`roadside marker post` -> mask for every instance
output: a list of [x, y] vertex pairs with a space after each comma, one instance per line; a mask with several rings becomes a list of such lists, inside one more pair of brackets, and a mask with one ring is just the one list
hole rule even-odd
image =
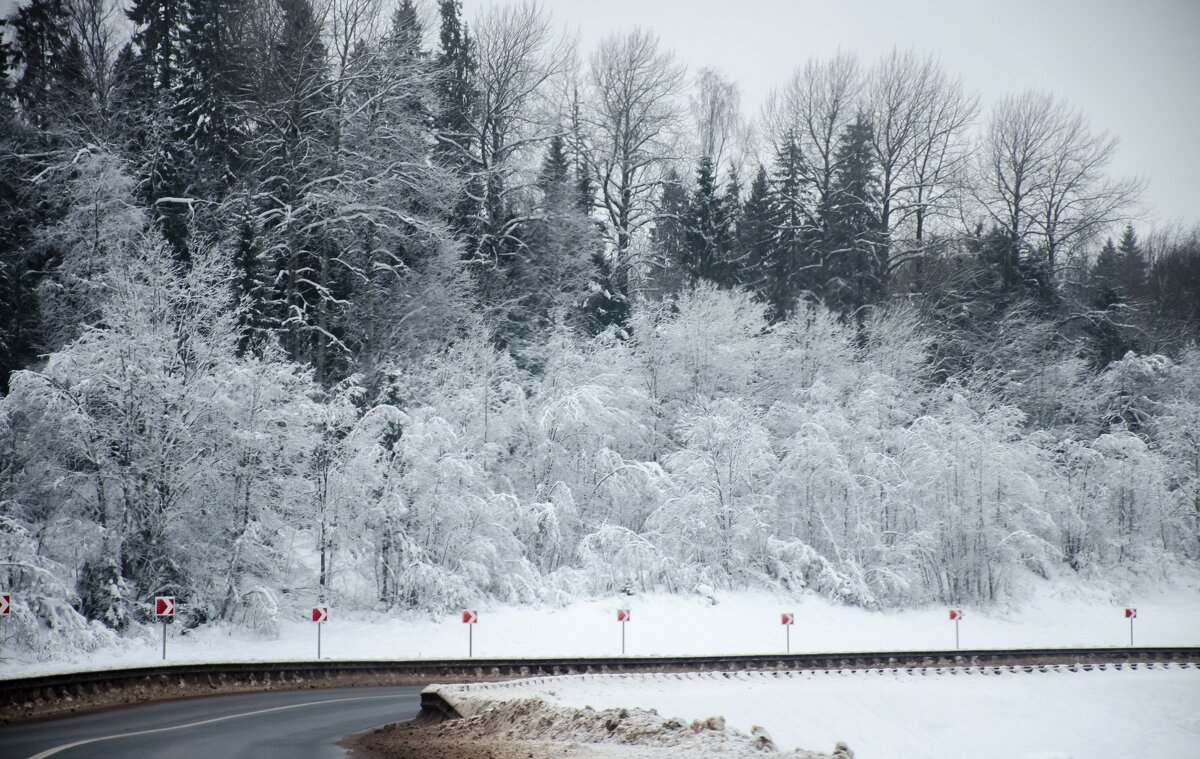
[[316, 623], [317, 627], [317, 659], [321, 660], [321, 631], [324, 622], [328, 621], [329, 615], [329, 607], [325, 605], [320, 605], [312, 608], [311, 615], [312, 622]]
[[1124, 616], [1129, 619], [1130, 629], [1130, 646], [1134, 646], [1134, 620], [1137, 616], [1137, 608], [1124, 608]]
[[166, 661], [167, 637], [167, 624], [168, 620], [174, 617], [176, 612], [176, 598], [173, 596], [157, 596], [154, 602], [154, 614], [162, 621], [162, 659]]
[[790, 654], [790, 627], [794, 624], [795, 614], [790, 612], [781, 614], [781, 623], [785, 628], [785, 651]]
[[464, 610], [462, 613], [462, 622], [468, 625], [469, 634], [468, 638], [469, 643], [468, 654], [469, 659], [473, 656], [473, 627], [478, 621], [478, 610]]
[[956, 650], [960, 649], [959, 627], [959, 623], [963, 617], [963, 611], [960, 609], [951, 609], [949, 612], [949, 619], [955, 622], [955, 628]]
[[626, 652], [625, 622], [630, 621], [630, 609], [617, 609], [617, 619], [621, 626], [621, 652], [624, 656]]
[[0, 596], [0, 646], [3, 642], [3, 618], [11, 615], [12, 607], [12, 598], [10, 593], [2, 593]]

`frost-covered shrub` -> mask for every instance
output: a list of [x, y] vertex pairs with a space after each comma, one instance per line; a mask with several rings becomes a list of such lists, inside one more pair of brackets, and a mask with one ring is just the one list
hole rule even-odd
[[766, 584], [777, 584], [783, 589], [794, 592], [807, 588], [814, 590], [827, 597], [849, 604], [874, 608], [879, 603], [863, 577], [860, 568], [852, 565], [839, 567], [799, 539], [781, 540], [771, 537], [765, 542], [765, 549], [760, 557], [762, 577]]
[[35, 660], [44, 661], [90, 652], [116, 644], [118, 639], [115, 632], [98, 622], [87, 620], [64, 599], [51, 597], [18, 595], [14, 600], [12, 613], [1, 626], [6, 651], [12, 646], [29, 653]]
[[242, 594], [239, 605], [239, 611], [235, 613], [235, 618], [248, 628], [265, 637], [274, 638], [279, 637], [280, 627], [280, 619], [278, 603], [273, 592], [268, 588], [260, 585], [254, 587]]
[[131, 621], [128, 594], [128, 587], [115, 561], [105, 556], [97, 556], [85, 561], [80, 570], [75, 592], [79, 596], [78, 610], [86, 619], [97, 621], [118, 632], [127, 628]]
[[398, 575], [397, 598], [400, 605], [409, 608], [443, 612], [461, 608], [478, 600], [478, 592], [454, 572], [428, 563], [413, 561], [402, 566]]
[[605, 525], [579, 540], [577, 551], [580, 571], [586, 579], [589, 591], [595, 593], [607, 593], [633, 590], [645, 592], [660, 589], [674, 590], [677, 586], [669, 572], [669, 564], [650, 541], [630, 530], [614, 525]]

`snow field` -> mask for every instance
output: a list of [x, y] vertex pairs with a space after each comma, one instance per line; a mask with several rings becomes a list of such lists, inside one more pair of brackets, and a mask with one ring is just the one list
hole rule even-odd
[[755, 725], [764, 727], [780, 749], [827, 750], [838, 741], [845, 741], [860, 759], [1096, 759], [1136, 757], [1200, 757], [1200, 667], [1166, 666], [1069, 672], [1066, 668], [1044, 672], [962, 670], [754, 673], [712, 673], [681, 675], [602, 675], [562, 676], [495, 684], [441, 687], [442, 691], [491, 700], [539, 697], [553, 705], [571, 707], [655, 709], [660, 715], [689, 721], [721, 714], [729, 726], [748, 734]]
[[[713, 597], [649, 595], [579, 601], [562, 608], [479, 606], [479, 623], [474, 626], [474, 655], [478, 658], [620, 656], [621, 631], [615, 609], [631, 608], [632, 620], [625, 625], [628, 656], [704, 655], [784, 652], [785, 632], [778, 616], [783, 610], [797, 613], [791, 639], [792, 652], [907, 650], [942, 650], [954, 647], [954, 626], [943, 607], [881, 612], [840, 605], [810, 593], [797, 600], [766, 593], [719, 593]], [[1048, 586], [1019, 608], [966, 609], [960, 629], [962, 648], [1106, 647], [1128, 645], [1129, 627], [1121, 612], [1125, 603], [1138, 606], [1134, 641], [1140, 645], [1200, 645], [1200, 594], [1189, 587], [1132, 600], [1080, 595], [1071, 597]], [[355, 613], [344, 617], [334, 605], [322, 631], [322, 656], [333, 659], [438, 659], [466, 657], [468, 632], [458, 613], [440, 616]], [[169, 628], [168, 662], [303, 660], [316, 657], [316, 626], [306, 619], [309, 610], [293, 610], [277, 639], [264, 639], [243, 628], [215, 624], [182, 634], [173, 627]], [[0, 665], [0, 678], [89, 669], [156, 665], [161, 663], [159, 628], [153, 627], [115, 647], [75, 658], [35, 661], [14, 650], [5, 650]]]

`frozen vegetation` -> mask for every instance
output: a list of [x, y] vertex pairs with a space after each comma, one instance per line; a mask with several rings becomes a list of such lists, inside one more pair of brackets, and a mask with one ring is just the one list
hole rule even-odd
[[[753, 744], [750, 734], [780, 750], [829, 749], [839, 742], [848, 745], [857, 757], [875, 759], [957, 759], [966, 755], [980, 759], [1068, 759], [1072, 757], [1193, 756], [1200, 734], [1193, 706], [1200, 697], [1200, 669], [1171, 666], [1165, 669], [982, 673], [971, 669], [921, 672], [716, 673], [687, 675], [602, 675], [550, 677], [508, 684], [438, 687], [444, 696], [481, 720], [495, 710], [493, 730], [566, 742], [627, 743], [644, 746], [691, 745], [692, 756], [761, 756], [765, 747]], [[697, 730], [697, 721], [721, 730]]]
[[1167, 586], [1200, 559], [1200, 237], [1121, 228], [1135, 208], [1138, 183], [1107, 175], [1115, 142], [1059, 98], [1030, 91], [981, 108], [977, 98], [932, 58], [900, 51], [876, 61], [812, 60], [790, 75], [750, 130], [733, 83], [707, 68], [691, 76], [648, 30], [629, 31], [577, 52], [541, 6], [500, 4], [465, 24], [456, 2], [271, 1], [33, 0], [14, 9], [0, 48], [0, 502], [0, 589], [15, 597], [2, 629], [5, 656], [57, 662], [146, 640], [153, 596], [177, 597], [179, 640], [293, 640], [307, 606], [329, 603], [337, 625], [384, 616], [399, 630], [424, 630], [416, 654], [440, 653], [429, 619], [463, 608], [552, 610], [618, 595], [695, 598], [753, 591], [839, 609], [931, 614], [945, 604], [999, 610], [1051, 588], [1119, 589], [1097, 606], [1137, 604], [1132, 589]]
[[[955, 646], [955, 628], [942, 605], [880, 611], [839, 603], [812, 592], [728, 591], [704, 595], [673, 593], [620, 594], [557, 605], [480, 604], [479, 620], [470, 634], [476, 659], [598, 657], [620, 657], [622, 634], [614, 609], [629, 608], [633, 615], [624, 632], [627, 656], [667, 656], [783, 653], [789, 639], [779, 621], [782, 611], [795, 612], [797, 622], [790, 630], [791, 652], [947, 650]], [[1200, 591], [1195, 577], [1169, 591], [1118, 583], [1100, 591], [1092, 581], [1085, 588], [1061, 578], [1057, 583], [1038, 582], [1020, 595], [1023, 600], [966, 607], [959, 633], [963, 649], [1127, 647], [1131, 630], [1122, 608], [1133, 603], [1139, 610], [1134, 631], [1136, 644], [1150, 646], [1200, 646]], [[468, 655], [468, 632], [458, 613], [433, 613], [333, 606], [330, 621], [321, 625], [323, 659], [465, 659]], [[195, 629], [168, 624], [168, 663], [315, 660], [317, 632], [304, 607], [284, 610], [277, 635], [263, 635], [235, 622], [214, 622]], [[26, 651], [10, 652], [0, 669], [0, 677], [30, 676], [79, 670], [155, 666], [161, 663], [160, 629], [133, 630], [105, 647], [86, 652], [57, 651], [51, 659]]]

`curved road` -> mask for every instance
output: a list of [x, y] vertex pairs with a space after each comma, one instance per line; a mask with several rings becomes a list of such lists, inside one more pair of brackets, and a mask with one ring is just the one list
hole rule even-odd
[[420, 686], [377, 688], [357, 688], [251, 693], [155, 703], [51, 721], [0, 728], [0, 759], [127, 759], [264, 759], [275, 757], [290, 759], [343, 759], [349, 753], [336, 745], [341, 738], [379, 725], [414, 718], [420, 709]]

